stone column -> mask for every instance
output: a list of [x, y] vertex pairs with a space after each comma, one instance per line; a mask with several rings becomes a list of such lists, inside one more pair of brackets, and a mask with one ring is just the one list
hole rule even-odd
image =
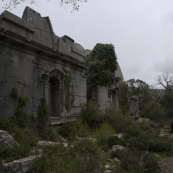
[[45, 83], [44, 86], [44, 97], [46, 101], [47, 105], [49, 102], [49, 98], [48, 100], [49, 96], [49, 89], [50, 83]]
[[112, 104], [115, 108], [117, 111], [119, 108], [118, 95], [118, 88], [119, 87], [115, 86], [114, 87], [112, 90]]
[[134, 116], [135, 118], [139, 117], [139, 113], [138, 100], [139, 99], [138, 96], [135, 96], [131, 97], [131, 98], [129, 102], [129, 105], [130, 115]]
[[43, 85], [43, 97], [45, 98], [46, 102], [47, 104], [48, 102], [48, 98], [49, 90], [49, 86], [50, 84], [48, 82], [48, 76], [49, 74], [48, 73], [44, 73], [43, 75], [42, 73]]

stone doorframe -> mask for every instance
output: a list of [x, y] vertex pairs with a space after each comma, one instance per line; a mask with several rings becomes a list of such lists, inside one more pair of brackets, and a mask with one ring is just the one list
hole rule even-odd
[[[49, 80], [51, 77], [56, 77], [58, 79], [59, 83], [59, 88], [61, 89], [63, 88], [63, 84], [64, 78], [65, 73], [61, 70], [57, 68], [52, 68], [52, 69], [45, 71], [46, 72], [41, 75], [43, 83], [43, 96], [45, 99], [47, 104], [49, 101], [49, 89], [50, 85]], [[61, 109], [63, 109], [62, 107]]]

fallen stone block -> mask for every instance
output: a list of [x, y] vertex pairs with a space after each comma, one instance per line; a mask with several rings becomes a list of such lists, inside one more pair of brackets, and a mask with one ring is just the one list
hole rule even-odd
[[0, 130], [0, 148], [8, 147], [12, 147], [14, 144], [18, 144], [7, 131]]
[[117, 151], [121, 151], [125, 150], [125, 147], [124, 147], [120, 145], [114, 145], [113, 144], [112, 149], [111, 151], [116, 152]]

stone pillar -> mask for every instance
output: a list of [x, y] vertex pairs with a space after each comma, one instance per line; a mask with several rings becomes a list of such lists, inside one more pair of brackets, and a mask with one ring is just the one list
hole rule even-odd
[[44, 97], [46, 101], [47, 105], [49, 102], [49, 98], [48, 100], [49, 96], [49, 89], [50, 83], [44, 83]]
[[115, 86], [114, 87], [112, 90], [112, 104], [115, 108], [117, 111], [119, 108], [118, 95], [118, 88], [119, 87]]
[[138, 96], [135, 96], [131, 97], [131, 98], [129, 102], [129, 106], [130, 114], [131, 115], [135, 118], [139, 117], [139, 113], [138, 100], [139, 99]]
[[49, 74], [48, 73], [44, 73], [43, 75], [42, 73], [43, 85], [43, 97], [45, 98], [46, 102], [47, 103], [48, 103], [48, 99], [49, 87], [50, 84], [48, 82], [48, 76]]
[[112, 105], [114, 105], [115, 109], [118, 110], [119, 108], [118, 94], [118, 90], [119, 90], [118, 84], [121, 79], [122, 78], [116, 77], [114, 79], [114, 85], [112, 89], [111, 88], [112, 96]]

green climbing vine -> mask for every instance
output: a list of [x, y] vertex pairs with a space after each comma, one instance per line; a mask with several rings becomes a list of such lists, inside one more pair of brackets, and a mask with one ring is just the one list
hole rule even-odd
[[68, 113], [71, 109], [73, 103], [75, 99], [74, 91], [74, 87], [71, 81], [72, 81], [71, 75], [67, 73], [66, 74], [64, 77], [64, 84], [62, 89], [61, 87], [60, 94], [60, 103], [63, 108], [63, 105]]
[[18, 94], [18, 92], [16, 88], [14, 86], [14, 89], [13, 87], [10, 95], [16, 102], [16, 98], [18, 102], [17, 108], [13, 116], [12, 115], [13, 122], [17, 125], [22, 128], [25, 128], [27, 126], [29, 118], [29, 115], [26, 113], [25, 108], [28, 102], [28, 98], [26, 97], [20, 97]]
[[87, 64], [88, 62], [87, 78], [87, 99], [90, 100], [91, 98], [91, 94], [93, 90], [93, 89], [96, 85], [107, 86], [111, 86], [109, 85], [113, 84], [114, 78], [114, 72], [117, 68], [117, 60], [114, 46], [111, 44], [96, 44], [96, 45], [89, 56], [86, 59]]
[[49, 112], [48, 104], [47, 106], [45, 98], [41, 98], [40, 100], [40, 104], [37, 111], [38, 115], [37, 119], [38, 119], [39, 126], [42, 128], [44, 128], [48, 120], [50, 111]]

